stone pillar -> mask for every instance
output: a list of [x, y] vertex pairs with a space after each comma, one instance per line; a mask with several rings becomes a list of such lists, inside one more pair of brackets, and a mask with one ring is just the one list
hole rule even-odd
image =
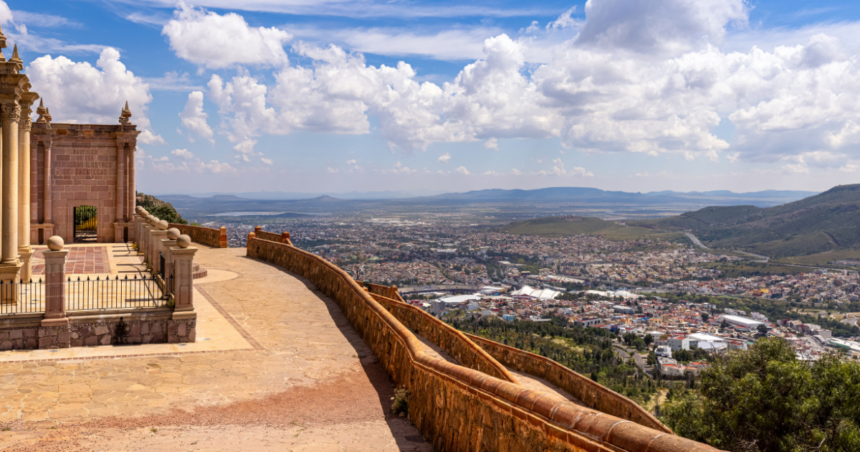
[[[52, 211], [52, 192], [51, 188], [52, 180], [52, 170], [51, 166], [52, 150], [52, 140], [48, 139], [44, 141], [44, 191], [43, 195], [44, 221], [45, 224], [53, 224]], [[47, 235], [47, 229], [45, 233]]]
[[18, 147], [19, 141], [18, 137], [21, 108], [15, 101], [14, 103], [2, 103], [3, 118], [2, 123], [3, 130], [2, 167], [2, 251], [0, 251], [0, 266], [16, 266], [16, 275], [19, 264], [18, 255], [18, 239], [17, 235], [18, 223]]
[[[136, 203], [136, 185], [135, 162], [135, 148], [130, 145], [129, 149], [127, 151], [128, 185], [127, 183], [127, 210], [129, 213], [129, 219], [134, 214]], [[134, 239], [130, 237], [130, 241]]]
[[171, 228], [167, 230], [167, 238], [162, 241], [162, 247], [165, 258], [165, 267], [164, 272], [166, 283], [170, 288], [170, 292], [172, 293], [175, 286], [175, 270], [174, 257], [172, 252], [172, 248], [177, 247], [177, 240], [181, 234], [177, 228]]
[[155, 274], [161, 273], [161, 256], [163, 252], [163, 241], [167, 239], [168, 231], [167, 233], [168, 225], [167, 220], [160, 220], [156, 227], [157, 229], [152, 231], [152, 235], [154, 244], [153, 249], [154, 250], [153, 257], [153, 263], [152, 267]]
[[54, 236], [47, 240], [50, 251], [44, 251], [45, 267], [45, 316], [41, 323], [42, 327], [59, 326], [69, 325], [69, 321], [66, 315], [65, 284], [65, 261], [69, 251], [63, 249], [64, 244], [62, 238]]
[[228, 242], [226, 229], [225, 225], [220, 228], [219, 243], [220, 248], [227, 248], [228, 246]]
[[171, 249], [174, 262], [175, 286], [174, 294], [175, 300], [175, 305], [173, 318], [174, 320], [178, 318], [177, 314], [184, 314], [183, 318], [193, 318], [187, 315], [193, 313], [195, 318], [193, 299], [193, 257], [197, 250], [195, 247], [190, 247], [191, 241], [189, 235], [180, 235], [177, 239], [177, 246]]
[[114, 243], [122, 243], [121, 227], [118, 225], [125, 220], [124, 201], [126, 191], [125, 188], [125, 142], [117, 142], [117, 158], [116, 156], [117, 171], [116, 175], [117, 179], [115, 198], [115, 216], [114, 221], [116, 226], [115, 229], [120, 231], [120, 236], [115, 238]]
[[39, 223], [38, 198], [38, 174], [39, 168], [37, 164], [38, 152], [38, 143], [36, 149], [30, 149], [30, 174], [28, 178], [30, 182], [29, 186], [30, 200], [30, 244], [38, 243], [38, 229], [32, 226]]
[[31, 201], [30, 196], [30, 166], [31, 162], [30, 135], [32, 124], [30, 102], [22, 102], [22, 116], [19, 127], [18, 160], [18, 184], [19, 188], [18, 199], [18, 253], [21, 259], [22, 267], [20, 276], [22, 281], [28, 281], [31, 277], [31, 257], [33, 253], [30, 243], [30, 226], [31, 222], [30, 205]]

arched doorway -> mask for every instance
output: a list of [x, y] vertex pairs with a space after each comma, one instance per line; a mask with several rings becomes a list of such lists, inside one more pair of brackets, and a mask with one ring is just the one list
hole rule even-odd
[[74, 242], [78, 243], [97, 242], [97, 207], [85, 205], [74, 208]]

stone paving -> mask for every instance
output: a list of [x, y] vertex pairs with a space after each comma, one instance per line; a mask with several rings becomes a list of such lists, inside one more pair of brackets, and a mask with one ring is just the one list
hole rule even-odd
[[[102, 245], [94, 246], [74, 245], [65, 247], [69, 252], [66, 259], [65, 270], [67, 274], [104, 274], [111, 273], [110, 263], [110, 259], [108, 255], [108, 246]], [[32, 270], [34, 275], [44, 275], [44, 258], [43, 251], [48, 249], [45, 247], [34, 247], [33, 263]], [[127, 245], [119, 245], [124, 249]]]
[[223, 278], [229, 273], [237, 275], [234, 279], [200, 279], [197, 292], [227, 321], [212, 328], [225, 334], [239, 332], [223, 343], [241, 350], [158, 351], [142, 356], [90, 357], [72, 356], [62, 360], [38, 359], [26, 362], [0, 362], [0, 450], [345, 450], [349, 451], [402, 450], [431, 451], [431, 447], [407, 420], [388, 414], [394, 387], [369, 348], [352, 328], [336, 304], [304, 280], [274, 266], [244, 257], [244, 248], [211, 249], [201, 245], [195, 260]]

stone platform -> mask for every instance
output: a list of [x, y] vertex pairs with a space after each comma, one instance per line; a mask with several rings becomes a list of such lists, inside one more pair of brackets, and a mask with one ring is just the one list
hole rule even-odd
[[[9, 352], [0, 357], [0, 450], [183, 450], [432, 451], [431, 447], [407, 420], [389, 414], [393, 385], [371, 351], [354, 330], [336, 304], [303, 279], [268, 264], [244, 257], [245, 249], [219, 249], [200, 246], [194, 260], [210, 271], [206, 278], [194, 280], [200, 315], [196, 343], [184, 345], [108, 346], [51, 351]], [[121, 270], [124, 261], [111, 254], [112, 265]]]

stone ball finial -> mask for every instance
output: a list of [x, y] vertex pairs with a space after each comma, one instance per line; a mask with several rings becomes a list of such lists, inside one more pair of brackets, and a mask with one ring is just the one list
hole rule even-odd
[[157, 228], [160, 230], [167, 230], [169, 226], [169, 223], [165, 220], [160, 220], [157, 224]]
[[141, 215], [145, 217], [149, 215], [149, 213], [145, 208], [141, 207]]
[[47, 242], [48, 248], [52, 251], [59, 251], [63, 249], [64, 245], [64, 241], [60, 236], [56, 236], [56, 235], [49, 238]]
[[184, 249], [184, 248], [188, 248], [191, 244], [191, 239], [188, 235], [184, 234], [181, 234], [177, 239], [177, 246]]
[[157, 224], [158, 220], [155, 216], [151, 215], [150, 214], [147, 218], [147, 222], [151, 225], [153, 225]]
[[181, 233], [180, 233], [179, 229], [175, 228], [169, 228], [167, 231], [167, 235], [168, 239], [173, 240], [177, 240]]

